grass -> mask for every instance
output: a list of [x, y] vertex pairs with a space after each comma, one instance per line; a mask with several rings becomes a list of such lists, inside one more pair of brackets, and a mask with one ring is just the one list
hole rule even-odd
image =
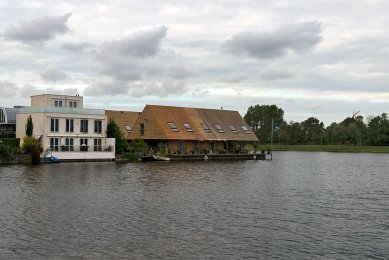
[[[375, 146], [341, 145], [334, 144], [324, 145], [285, 145], [273, 144], [273, 151], [310, 151], [315, 152], [313, 151], [332, 152], [344, 152], [365, 153], [389, 153], [389, 146]], [[265, 145], [261, 145], [260, 149], [266, 150], [271, 144], [267, 144]]]

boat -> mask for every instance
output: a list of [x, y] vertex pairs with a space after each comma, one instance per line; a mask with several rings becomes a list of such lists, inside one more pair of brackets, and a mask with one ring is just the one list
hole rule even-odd
[[159, 161], [170, 161], [170, 158], [169, 157], [165, 157], [160, 155], [154, 155], [152, 156], [154, 160]]

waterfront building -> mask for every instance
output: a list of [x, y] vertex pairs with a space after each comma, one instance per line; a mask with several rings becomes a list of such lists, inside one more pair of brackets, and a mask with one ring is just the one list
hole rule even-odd
[[31, 116], [34, 125], [33, 130], [33, 136], [40, 140], [43, 151], [42, 156], [54, 156], [61, 160], [113, 160], [115, 157], [115, 138], [106, 138], [107, 118], [103, 109], [88, 109], [83, 107], [83, 97], [78, 95], [74, 96], [62, 95], [43, 94], [39, 95], [31, 96], [31, 106], [20, 108], [16, 115], [16, 137], [20, 139], [21, 146], [25, 135], [25, 128], [28, 116]]
[[9, 133], [14, 134], [16, 130], [16, 114], [18, 110], [18, 108], [12, 108], [0, 107], [0, 133]]
[[132, 140], [138, 138], [142, 138], [153, 151], [168, 154], [174, 153], [183, 154], [224, 153], [233, 153], [253, 151], [255, 146], [259, 144], [259, 140], [238, 112], [229, 110], [166, 106], [151, 105], [147, 105], [139, 115], [127, 136], [128, 140]]
[[121, 111], [111, 110], [105, 110], [108, 120], [113, 120], [118, 126], [123, 136], [126, 140], [129, 140], [129, 135], [131, 132], [135, 123], [138, 118], [140, 114], [140, 112]]

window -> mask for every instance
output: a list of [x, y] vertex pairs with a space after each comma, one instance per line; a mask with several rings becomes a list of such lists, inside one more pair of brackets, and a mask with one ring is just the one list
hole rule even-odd
[[102, 151], [102, 140], [100, 139], [94, 139], [94, 151]]
[[133, 128], [129, 125], [125, 125], [125, 127], [128, 133], [129, 132], [130, 133], [132, 129]]
[[86, 138], [81, 138], [80, 141], [80, 151], [88, 151], [88, 139]]
[[187, 132], [193, 132], [193, 130], [191, 126], [189, 125], [191, 124], [185, 123], [184, 122], [184, 126]]
[[62, 107], [63, 102], [61, 101], [63, 100], [55, 100], [54, 102], [54, 106], [57, 107]]
[[66, 132], [72, 133], [73, 131], [74, 133], [74, 119], [66, 119]]
[[59, 151], [59, 138], [50, 138], [50, 147], [52, 150], [53, 151]]
[[232, 125], [229, 125], [229, 127], [233, 134], [234, 132], [234, 134], [238, 133], [237, 129]]
[[51, 123], [50, 128], [51, 132], [59, 132], [59, 119], [57, 118], [51, 118]]
[[94, 133], [102, 133], [102, 120], [95, 120], [94, 123]]
[[168, 122], [168, 125], [173, 132], [178, 132], [179, 131], [174, 123], [170, 122]]
[[80, 132], [83, 133], [88, 133], [88, 120], [86, 119], [81, 119], [80, 122]]
[[66, 138], [65, 141], [65, 150], [68, 151], [74, 151], [74, 142], [73, 138]]
[[145, 127], [144, 128], [144, 123], [140, 123], [140, 135], [144, 135]]
[[211, 130], [207, 124], [203, 123], [202, 122], [201, 126], [204, 130], [206, 133], [210, 133], [211, 131]]
[[224, 131], [220, 125], [218, 124], [216, 124], [214, 125], [218, 132], [220, 133], [224, 133]]
[[69, 107], [72, 108], [77, 108], [77, 102], [75, 101], [69, 101]]
[[245, 126], [241, 126], [243, 130], [246, 134], [250, 134], [250, 133], [249, 129]]

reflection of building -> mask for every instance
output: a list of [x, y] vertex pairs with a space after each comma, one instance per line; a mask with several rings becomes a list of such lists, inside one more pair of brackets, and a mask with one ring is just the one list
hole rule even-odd
[[107, 118], [104, 110], [96, 109], [87, 109], [83, 108], [83, 97], [79, 96], [73, 96], [44, 94], [31, 97], [31, 107], [20, 108], [16, 116], [16, 137], [20, 139], [22, 144], [25, 133], [25, 127], [28, 117], [31, 115], [34, 126], [33, 129], [33, 134], [36, 138], [40, 138], [41, 146], [45, 149], [44, 154], [50, 146], [50, 154], [62, 160], [71, 159], [86, 159], [90, 160], [97, 159], [114, 159], [115, 142], [113, 138], [106, 138]]
[[18, 108], [10, 108], [0, 107], [0, 133], [15, 133], [16, 129], [16, 114], [18, 110]]
[[140, 138], [144, 139], [149, 146], [165, 153], [197, 154], [202, 153], [228, 153], [242, 151], [249, 146], [253, 147], [259, 140], [246, 123], [237, 111], [181, 107], [163, 106], [147, 105], [132, 126], [132, 130], [128, 135], [129, 140]]

